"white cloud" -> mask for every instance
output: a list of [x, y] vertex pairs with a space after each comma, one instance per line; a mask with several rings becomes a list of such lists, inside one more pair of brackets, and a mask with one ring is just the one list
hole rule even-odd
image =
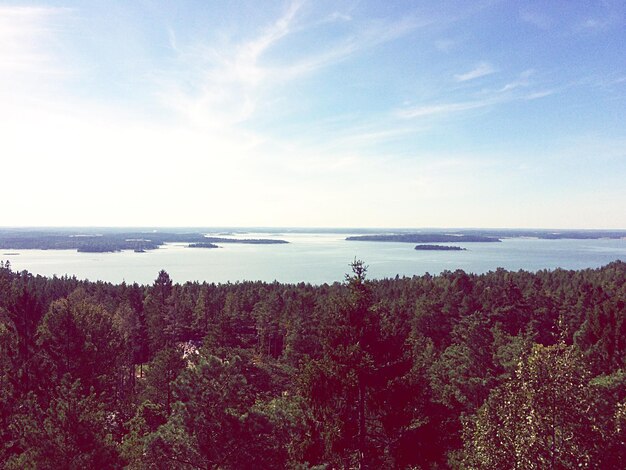
[[493, 98], [480, 101], [474, 101], [450, 103], [427, 105], [408, 108], [396, 111], [397, 116], [404, 119], [410, 119], [427, 117], [439, 115], [447, 115], [464, 111], [486, 107], [494, 104], [497, 102]]
[[[170, 69], [150, 70], [152, 81], [142, 76], [144, 88], [134, 92], [159, 95], [158, 103], [147, 103], [153, 116], [126, 100], [107, 105], [94, 94], [72, 88], [73, 68], [83, 64], [69, 61], [63, 28], [82, 21], [72, 10], [0, 7], [0, 146], [4, 179], [0, 189], [4, 223], [62, 225], [337, 225], [350, 225], [490, 224], [504, 209], [507, 184], [517, 178], [519, 164], [510, 174], [492, 162], [472, 155], [440, 152], [424, 153], [414, 149], [433, 145], [428, 132], [440, 124], [439, 119], [541, 97], [556, 92], [526, 71], [481, 92], [445, 79], [433, 86], [421, 83], [422, 75], [412, 83], [402, 82], [406, 92], [423, 98], [390, 113], [387, 99], [402, 102], [408, 96], [394, 93], [377, 100], [367, 112], [348, 107], [325, 114], [297, 117], [301, 121], [267, 133], [256, 118], [276, 113], [282, 118], [301, 109], [299, 99], [281, 91], [286, 85], [410, 34], [431, 22], [410, 16], [402, 19], [364, 20], [356, 10], [354, 16], [317, 14], [296, 1], [264, 28], [218, 38], [219, 44], [188, 39], [197, 33], [162, 29], [163, 45], [167, 51]], [[292, 39], [306, 40], [317, 32], [316, 28], [329, 28], [323, 42], [309, 41], [300, 53], [293, 47], [289, 61], [277, 52]], [[496, 72], [491, 64], [483, 62], [455, 78], [462, 83]], [[460, 207], [457, 200], [471, 196], [481, 208], [477, 213]], [[431, 33], [410, 38], [412, 43], [433, 44]], [[618, 84], [623, 73], [614, 75]]]
[[[62, 54], [49, 47], [59, 42], [58, 29], [53, 27], [68, 11], [48, 9], [0, 9], [0, 61], [4, 68], [8, 93], [0, 93], [0, 125], [8, 137], [0, 140], [0, 154], [11, 156], [3, 165], [3, 174], [10, 175], [0, 189], [0, 200], [14, 202], [3, 209], [3, 219], [12, 224], [76, 225], [225, 224], [274, 224], [287, 220], [304, 225], [320, 200], [319, 187], [332, 185], [325, 198], [344, 199], [344, 182], [348, 191], [358, 191], [376, 164], [356, 152], [338, 144], [334, 150], [323, 149], [325, 142], [308, 147], [290, 136], [271, 139], [261, 133], [245, 130], [239, 124], [255, 114], [259, 101], [265, 99], [266, 85], [292, 80], [343, 60], [360, 51], [396, 39], [422, 24], [414, 19], [356, 25], [334, 43], [284, 64], [267, 64], [264, 56], [277, 44], [307, 25], [302, 24], [300, 2], [293, 2], [283, 15], [250, 40], [213, 46], [184, 44], [172, 29], [167, 30], [168, 46], [179, 59], [171, 71], [157, 75], [153, 85], [171, 118], [161, 121], [162, 116], [139, 116], [130, 109], [75, 96], [61, 72], [70, 69]], [[54, 91], [42, 89], [34, 98], [27, 89], [15, 93], [16, 74], [31, 75], [58, 72], [58, 87]], [[14, 198], [27, 184], [30, 189], [26, 198]], [[275, 208], [273, 217], [266, 219], [270, 207]], [[375, 140], [385, 137], [381, 134], [367, 137]]]
[[348, 14], [340, 12], [337, 11], [327, 16], [323, 22], [343, 22], [352, 21], [352, 16]]
[[550, 28], [552, 24], [552, 19], [546, 14], [542, 12], [526, 8], [520, 10], [519, 15], [521, 21], [528, 23], [538, 28], [546, 30]]
[[573, 28], [577, 31], [599, 32], [604, 31], [614, 26], [619, 24], [623, 24], [623, 21], [621, 15], [615, 14], [610, 14], [603, 17], [604, 18], [592, 17], [588, 18], [581, 22]]
[[405, 107], [394, 112], [396, 117], [402, 119], [417, 119], [431, 117], [446, 117], [468, 111], [495, 106], [501, 106], [511, 102], [523, 100], [528, 101], [550, 96], [558, 91], [554, 89], [541, 89], [522, 92], [522, 89], [527, 90], [531, 85], [530, 77], [534, 74], [534, 70], [530, 69], [521, 73], [518, 79], [494, 90], [484, 90], [478, 95], [481, 99], [470, 99], [463, 101], [436, 103]]
[[472, 70], [461, 74], [456, 74], [454, 77], [457, 82], [463, 82], [476, 79], [485, 76], [495, 73], [496, 69], [490, 64], [486, 62], [481, 62], [475, 66]]
[[270, 49], [286, 37], [294, 28], [303, 2], [297, 1], [291, 3], [283, 14], [254, 38], [237, 43], [224, 43], [216, 46], [203, 44], [195, 45], [185, 45], [176, 40], [176, 31], [168, 29], [169, 44], [177, 54], [177, 62], [171, 71], [162, 71], [157, 80], [158, 94], [165, 105], [184, 117], [197, 126], [216, 129], [224, 129], [247, 120], [254, 114], [260, 95], [259, 90], [274, 72], [262, 64], [262, 57]]
[[[276, 45], [288, 39], [291, 35], [319, 27], [320, 23], [315, 21], [309, 22], [302, 8], [303, 2], [292, 2], [287, 8], [283, 15], [251, 39], [239, 42], [225, 41], [217, 46], [204, 44], [186, 47], [176, 40], [175, 31], [168, 31], [170, 45], [178, 54], [178, 62], [171, 70], [163, 73], [159, 78], [160, 95], [165, 105], [200, 127], [213, 128], [226, 128], [238, 125], [254, 117], [271, 90], [275, 90], [284, 84], [310, 75], [321, 69], [342, 62], [360, 52], [394, 40], [430, 23], [430, 21], [412, 17], [407, 17], [392, 21], [372, 21], [356, 24], [351, 20], [350, 25], [329, 44], [323, 43], [288, 61], [277, 62], [266, 59]], [[348, 22], [348, 18], [341, 15], [331, 14], [329, 18], [339, 21]]]
[[498, 93], [502, 93], [514, 90], [521, 87], [528, 87], [530, 84], [530, 78], [534, 73], [534, 69], [528, 69], [521, 73], [519, 77], [515, 80], [506, 84], [498, 90]]
[[543, 98], [551, 95], [555, 93], [555, 91], [553, 90], [541, 90], [529, 94], [525, 96], [524, 97], [525, 100], [533, 100]]
[[443, 52], [448, 53], [454, 49], [457, 45], [457, 42], [453, 40], [449, 39], [441, 39], [436, 41], [435, 42], [435, 47], [439, 50]]
[[21, 80], [39, 80], [43, 77], [48, 78], [52, 76], [65, 74], [65, 70], [58, 66], [54, 53], [55, 37], [54, 31], [51, 24], [67, 10], [55, 8], [31, 7], [6, 7], [0, 6], [0, 80], [6, 84], [10, 81], [14, 85], [20, 84]]

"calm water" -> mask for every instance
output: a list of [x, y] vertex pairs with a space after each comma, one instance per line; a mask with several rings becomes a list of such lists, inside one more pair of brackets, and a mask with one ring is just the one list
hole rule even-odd
[[0, 250], [0, 260], [9, 260], [14, 270], [24, 270], [48, 276], [65, 274], [95, 280], [152, 283], [160, 269], [165, 269], [176, 282], [191, 280], [217, 282], [249, 280], [277, 281], [290, 283], [307, 282], [318, 284], [342, 280], [353, 258], [362, 259], [369, 266], [369, 278], [379, 278], [428, 273], [437, 274], [444, 270], [462, 269], [467, 272], [482, 273], [501, 267], [511, 270], [535, 270], [556, 268], [577, 269], [601, 266], [618, 259], [626, 260], [626, 240], [566, 240], [504, 239], [502, 243], [476, 243], [456, 244], [468, 249], [460, 252], [429, 251], [415, 251], [412, 243], [347, 242], [344, 237], [352, 234], [285, 234], [247, 233], [246, 238], [279, 238], [292, 242], [287, 245], [247, 245], [227, 244], [217, 249], [188, 248], [181, 244], [169, 244], [159, 249], [143, 253], [126, 252], [97, 254], [76, 252], [69, 250]]

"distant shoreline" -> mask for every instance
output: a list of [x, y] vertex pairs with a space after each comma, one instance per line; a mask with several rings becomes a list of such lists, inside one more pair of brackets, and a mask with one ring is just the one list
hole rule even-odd
[[[203, 244], [242, 244], [265, 245], [286, 244], [290, 242], [281, 238], [304, 233], [333, 233], [342, 234], [346, 241], [377, 242], [396, 242], [418, 244], [445, 243], [496, 243], [508, 239], [563, 240], [591, 240], [608, 239], [622, 241], [626, 240], [626, 230], [554, 230], [532, 229], [400, 229], [384, 231], [374, 229], [314, 228], [234, 228], [230, 227], [200, 229], [196, 228], [130, 229], [94, 227], [90, 228], [0, 228], [0, 250], [74, 250], [85, 253], [113, 253], [122, 251], [147, 252], [171, 243], [181, 243], [201, 248]], [[4, 256], [15, 256], [19, 254], [11, 251]], [[261, 238], [266, 234], [269, 238]]]
[[488, 242], [490, 243], [502, 241], [498, 238], [479, 235], [466, 235], [464, 234], [454, 235], [438, 233], [426, 234], [415, 233], [413, 234], [394, 234], [372, 235], [364, 235], [347, 237], [346, 241], [390, 242], [413, 243], [435, 243], [458, 242]]
[[14, 230], [0, 229], [0, 249], [15, 250], [39, 249], [44, 250], [75, 250], [82, 253], [111, 253], [129, 250], [140, 253], [156, 249], [168, 243], [187, 243], [190, 247], [203, 248], [216, 248], [215, 243], [252, 244], [256, 245], [279, 244], [290, 243], [285, 240], [256, 238], [252, 239], [242, 238], [211, 237], [202, 232], [136, 232], [105, 230], [54, 230], [50, 229], [32, 230]]
[[190, 243], [188, 246], [188, 248], [207, 248], [205, 249], [219, 248], [218, 246], [212, 243]]
[[414, 249], [416, 250], [429, 251], [466, 251], [466, 249], [458, 246], [431, 245], [416, 245]]

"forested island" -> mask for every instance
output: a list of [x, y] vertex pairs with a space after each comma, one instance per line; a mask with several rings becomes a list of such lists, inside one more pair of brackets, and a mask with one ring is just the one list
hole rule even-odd
[[481, 235], [457, 234], [429, 233], [401, 233], [399, 234], [365, 235], [351, 236], [346, 238], [347, 241], [363, 241], [386, 242], [420, 243], [471, 242], [502, 242], [499, 238], [492, 237]]
[[265, 244], [276, 244], [289, 243], [285, 240], [269, 239], [257, 239], [214, 237], [209, 237], [200, 232], [157, 231], [158, 230], [135, 232], [110, 229], [104, 229], [100, 232], [93, 229], [78, 232], [67, 229], [40, 229], [36, 230], [14, 229], [0, 229], [0, 249], [36, 249], [75, 250], [88, 253], [103, 253], [130, 250], [137, 252], [143, 252], [156, 249], [167, 243], [183, 243], [194, 244], [200, 247], [204, 244], [227, 243], [252, 244], [258, 245]]
[[[140, 253], [156, 249], [168, 243], [182, 243], [199, 247], [203, 244], [248, 244], [261, 245], [290, 243], [286, 240], [274, 238], [242, 238], [244, 232], [230, 228], [214, 229], [162, 229], [70, 228], [29, 229], [25, 228], [0, 228], [0, 249], [9, 250], [35, 249], [68, 250], [89, 253], [105, 253], [131, 250]], [[320, 229], [258, 228], [258, 230], [276, 237], [278, 233], [341, 233], [350, 232], [359, 234], [346, 237], [346, 241], [399, 242], [423, 244], [438, 243], [466, 243], [499, 242], [506, 238], [534, 238], [547, 240], [572, 239], [626, 238], [626, 231], [612, 230], [539, 230], [505, 229], [496, 230], [480, 229], [454, 229], [443, 231], [424, 230], [416, 231], [401, 229], [391, 233], [377, 233], [372, 229]], [[229, 233], [230, 237], [211, 235]]]
[[201, 242], [203, 243], [192, 243], [187, 246], [190, 248], [218, 248], [218, 246], [213, 243]]
[[243, 239], [233, 238], [213, 237], [205, 236], [204, 239], [209, 242], [216, 243], [230, 243], [253, 244], [285, 244], [290, 243], [286, 240], [272, 239], [251, 239], [245, 238]]
[[600, 269], [511, 272], [500, 269], [479, 276], [461, 271], [370, 281], [364, 264], [356, 260], [343, 283], [318, 285], [247, 282], [221, 284], [190, 282], [175, 284], [163, 270], [151, 285], [83, 281], [70, 277], [45, 277], [13, 271], [7, 263], [0, 266], [0, 468], [100, 468], [235, 469], [256, 468], [327, 469], [336, 468], [403, 469], [622, 468], [626, 453], [626, 262], [616, 261]]
[[474, 235], [480, 235], [489, 237], [506, 238], [533, 238], [549, 240], [568, 239], [584, 240], [599, 239], [617, 239], [626, 238], [626, 230], [602, 230], [594, 229], [582, 230], [566, 229], [558, 230], [538, 229], [534, 230], [530, 229], [469, 229], [467, 230], [459, 230], [455, 233]]
[[467, 249], [457, 246], [436, 245], [432, 245], [428, 244], [430, 245], [416, 245], [414, 249], [416, 250], [429, 251], [464, 251]]
[[410, 243], [477, 242], [498, 242], [505, 238], [533, 238], [547, 240], [574, 239], [579, 240], [604, 239], [621, 239], [626, 238], [626, 230], [549, 230], [543, 229], [539, 230], [519, 229], [455, 229], [443, 231], [425, 230], [413, 232], [403, 229], [395, 232], [385, 233], [372, 233], [347, 237], [346, 240], [355, 241], [405, 242]]

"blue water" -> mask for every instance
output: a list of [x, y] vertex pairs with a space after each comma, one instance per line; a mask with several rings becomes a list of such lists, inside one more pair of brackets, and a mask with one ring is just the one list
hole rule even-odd
[[345, 237], [353, 234], [303, 233], [287, 234], [245, 233], [246, 238], [276, 238], [288, 240], [290, 244], [260, 245], [226, 244], [217, 249], [188, 248], [181, 244], [170, 244], [146, 253], [123, 252], [115, 253], [80, 253], [69, 250], [0, 250], [0, 260], [9, 260], [14, 270], [27, 270], [35, 274], [76, 276], [81, 279], [127, 282], [152, 283], [161, 269], [165, 269], [176, 282], [197, 281], [220, 282], [250, 280], [276, 281], [289, 283], [306, 282], [317, 284], [341, 281], [349, 270], [349, 263], [356, 258], [364, 260], [369, 267], [368, 275], [371, 279], [428, 273], [437, 274], [444, 270], [462, 269], [467, 272], [482, 273], [502, 267], [509, 270], [576, 269], [599, 267], [617, 259], [626, 260], [626, 239], [572, 240], [504, 239], [502, 243], [455, 243], [468, 251], [416, 251], [411, 243], [345, 241]]

